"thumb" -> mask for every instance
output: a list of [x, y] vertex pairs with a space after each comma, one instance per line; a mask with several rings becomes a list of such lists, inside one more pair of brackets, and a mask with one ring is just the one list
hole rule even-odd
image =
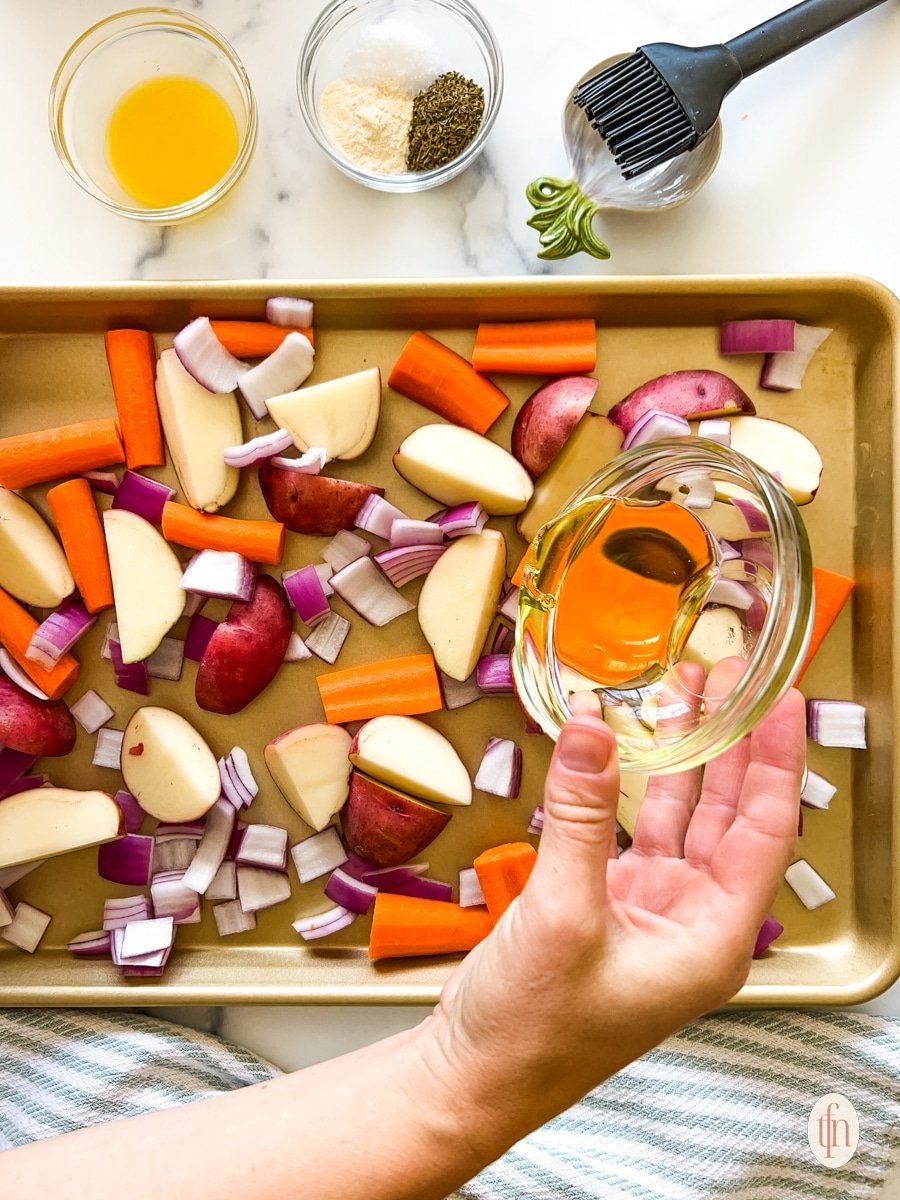
[[605, 878], [610, 845], [614, 835], [619, 792], [619, 773], [617, 749], [614, 735], [601, 718], [580, 705], [580, 711], [567, 722], [559, 736], [545, 783], [544, 818], [536, 875], [546, 877], [554, 888], [577, 889], [583, 899], [589, 890], [596, 901], [605, 898]]

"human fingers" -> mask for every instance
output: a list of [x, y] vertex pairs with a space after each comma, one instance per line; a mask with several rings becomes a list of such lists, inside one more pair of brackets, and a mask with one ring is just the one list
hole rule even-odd
[[[636, 823], [631, 852], [645, 856], [682, 857], [685, 836], [697, 798], [700, 779], [699, 768], [670, 775], [651, 777]], [[656, 734], [659, 739], [676, 739], [696, 728], [705, 674], [699, 663], [678, 663], [669, 673], [658, 695]]]

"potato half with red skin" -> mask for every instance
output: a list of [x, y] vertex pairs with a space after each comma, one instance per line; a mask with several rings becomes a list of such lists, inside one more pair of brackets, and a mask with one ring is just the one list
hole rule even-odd
[[340, 816], [345, 842], [350, 851], [380, 867], [393, 867], [406, 863], [427, 847], [450, 822], [450, 814], [444, 813], [417, 799], [354, 771], [350, 778], [349, 794]]
[[525, 402], [516, 417], [511, 437], [512, 452], [533, 478], [537, 479], [547, 468], [562, 448], [592, 402], [598, 386], [597, 380], [586, 376], [567, 376], [550, 381], [538, 388]]
[[319, 475], [313, 475], [264, 463], [259, 469], [259, 482], [265, 502], [273, 518], [295, 533], [323, 536], [332, 536], [341, 530], [354, 528], [356, 516], [371, 494], [384, 495], [384, 489], [361, 483]]
[[200, 660], [195, 687], [196, 704], [204, 710], [229, 715], [241, 711], [271, 683], [283, 661], [292, 629], [291, 613], [283, 588], [269, 576], [259, 575], [251, 601], [233, 601], [225, 619], [217, 626]]
[[755, 410], [752, 400], [731, 378], [719, 372], [708, 370], [686, 370], [675, 372], [649, 380], [633, 391], [609, 410], [608, 418], [627, 434], [641, 417], [649, 410], [655, 409], [690, 420], [703, 417], [753, 415]]
[[75, 743], [77, 730], [74, 719], [65, 703], [61, 701], [41, 700], [29, 694], [5, 675], [0, 672], [0, 744], [17, 751], [37, 757], [60, 757], [70, 753]]

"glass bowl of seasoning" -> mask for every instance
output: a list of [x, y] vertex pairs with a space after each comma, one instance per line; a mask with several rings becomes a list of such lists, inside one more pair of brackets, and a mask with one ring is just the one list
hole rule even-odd
[[623, 453], [576, 491], [561, 512], [535, 535], [524, 569], [513, 658], [515, 688], [529, 715], [554, 739], [569, 714], [572, 694], [591, 690], [601, 699], [605, 719], [616, 732], [622, 769], [642, 773], [679, 771], [703, 764], [743, 738], [788, 689], [805, 661], [813, 613], [812, 565], [808, 539], [798, 508], [778, 481], [737, 452], [703, 438], [650, 442]]
[[118, 13], [92, 26], [68, 49], [53, 78], [49, 101], [50, 132], [56, 152], [67, 171], [84, 190], [113, 212], [140, 221], [170, 224], [198, 214], [220, 201], [242, 177], [251, 158], [257, 134], [257, 111], [247, 72], [232, 47], [206, 22], [172, 8], [146, 7]]
[[495, 120], [502, 96], [503, 72], [499, 48], [490, 27], [468, 0], [334, 0], [316, 18], [301, 48], [297, 72], [298, 95], [302, 114], [319, 147], [342, 172], [365, 186], [384, 191], [416, 192], [442, 184], [465, 170], [482, 151]]

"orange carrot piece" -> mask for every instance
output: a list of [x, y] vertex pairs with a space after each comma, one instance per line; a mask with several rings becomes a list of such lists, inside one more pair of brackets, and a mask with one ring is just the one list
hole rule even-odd
[[300, 332], [314, 345], [313, 329], [278, 326], [262, 321], [212, 320], [211, 326], [222, 345], [233, 355], [238, 358], [263, 358], [272, 353], [291, 332]]
[[849, 598], [855, 584], [851, 578], [817, 567], [813, 571], [815, 602], [812, 633], [806, 658], [794, 683], [799, 683], [826, 636]]
[[110, 418], [79, 421], [73, 424], [0, 439], [0, 484], [10, 489], [16, 489], [124, 462], [124, 452], [114, 420]]
[[416, 332], [409, 339], [391, 371], [388, 382], [393, 389], [450, 421], [483, 435], [509, 405], [509, 400], [499, 388], [476, 371], [468, 361], [426, 333]]
[[468, 952], [491, 932], [492, 923], [490, 915], [481, 908], [462, 908], [456, 903], [379, 892], [375, 900], [368, 954], [370, 959]]
[[444, 706], [433, 656], [427, 653], [373, 662], [318, 675], [316, 679], [327, 721], [332, 724], [366, 719], [380, 715], [413, 715], [438, 711]]
[[273, 565], [281, 561], [284, 546], [285, 526], [280, 522], [238, 519], [202, 513], [188, 506], [170, 501], [163, 508], [162, 533], [166, 540], [188, 548], [200, 550], [207, 549], [238, 552], [251, 561]]
[[474, 867], [492, 921], [496, 922], [524, 889], [536, 860], [536, 850], [528, 843], [509, 843], [486, 850], [474, 860]]
[[475, 370], [483, 372], [551, 375], [588, 372], [595, 369], [597, 356], [596, 328], [594, 319], [572, 319], [529, 322], [483, 323], [478, 326], [472, 361]]
[[105, 334], [105, 347], [127, 464], [130, 469], [165, 465], [165, 455], [155, 390], [155, 376], [156, 356], [153, 338], [148, 331], [136, 329], [114, 329]]
[[79, 478], [67, 481], [50, 489], [46, 496], [76, 585], [89, 612], [94, 613], [113, 605], [114, 600], [107, 548], [102, 526], [88, 481]]
[[80, 668], [78, 661], [68, 654], [64, 654], [50, 671], [25, 655], [38, 623], [29, 613], [4, 591], [0, 588], [0, 642], [22, 669], [51, 700], [59, 699], [76, 681]]

